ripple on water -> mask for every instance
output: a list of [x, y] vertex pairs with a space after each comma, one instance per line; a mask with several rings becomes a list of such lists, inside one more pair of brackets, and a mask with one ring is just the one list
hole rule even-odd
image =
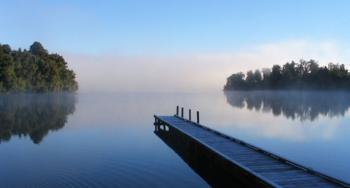
[[143, 187], [147, 186], [158, 187], [167, 187], [170, 185], [198, 185], [199, 182], [185, 176], [182, 171], [175, 168], [170, 164], [161, 161], [143, 160], [135, 160], [131, 158], [127, 159], [114, 158], [110, 156], [96, 155], [90, 156], [88, 161], [87, 158], [76, 159], [78, 157], [74, 157], [63, 165], [52, 165], [53, 169], [48, 178], [41, 180], [36, 187], [47, 188], [58, 187], [78, 188], [82, 187], [86, 188], [109, 187]]

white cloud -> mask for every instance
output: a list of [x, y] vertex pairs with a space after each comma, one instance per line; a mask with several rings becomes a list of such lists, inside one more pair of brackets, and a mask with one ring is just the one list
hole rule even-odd
[[300, 40], [292, 40], [282, 42], [265, 44], [243, 48], [239, 51], [216, 53], [198, 53], [182, 55], [167, 56], [157, 55], [133, 56], [111, 55], [102, 54], [98, 56], [71, 54], [65, 54], [65, 57], [77, 74], [82, 91], [103, 90], [116, 91], [206, 91], [222, 89], [227, 77], [233, 73], [241, 71], [245, 72], [250, 69], [269, 67], [274, 64], [281, 64], [291, 60], [308, 59], [314, 59], [318, 60], [320, 64], [326, 64], [332, 62], [346, 63], [350, 59], [347, 55], [350, 50], [343, 48], [336, 43], [327, 41], [319, 42]]

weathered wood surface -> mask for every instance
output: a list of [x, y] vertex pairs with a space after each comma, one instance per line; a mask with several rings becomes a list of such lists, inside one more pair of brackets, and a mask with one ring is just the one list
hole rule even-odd
[[350, 187], [350, 185], [337, 179], [333, 178], [299, 165], [261, 149], [229, 136], [223, 134], [199, 124], [192, 122], [176, 116], [155, 116], [155, 125], [165, 125], [176, 129], [201, 144], [230, 162], [255, 178], [262, 182], [265, 186], [280, 187]]

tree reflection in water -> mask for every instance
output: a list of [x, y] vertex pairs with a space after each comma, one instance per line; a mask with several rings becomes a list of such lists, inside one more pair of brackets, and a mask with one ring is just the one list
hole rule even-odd
[[226, 91], [225, 94], [228, 102], [231, 106], [241, 108], [246, 108], [246, 109], [259, 111], [267, 113], [273, 113], [273, 115], [278, 116], [282, 115], [293, 120], [295, 119], [303, 121], [308, 120], [313, 121], [320, 116], [326, 116], [332, 118], [338, 116], [344, 116], [350, 105], [350, 92], [320, 91]]
[[52, 94], [6, 94], [0, 95], [0, 143], [4, 141], [9, 141], [12, 136], [29, 136], [34, 143], [37, 144], [41, 142], [43, 138], [47, 135], [49, 131], [55, 131], [63, 128], [67, 120], [67, 116], [75, 111], [75, 94], [71, 93], [63, 93], [57, 94], [50, 93]]

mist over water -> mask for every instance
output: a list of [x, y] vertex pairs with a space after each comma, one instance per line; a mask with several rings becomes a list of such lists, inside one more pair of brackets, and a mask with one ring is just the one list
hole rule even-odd
[[[200, 110], [201, 123], [215, 129], [319, 171], [349, 182], [350, 167], [347, 162], [350, 155], [347, 145], [350, 140], [349, 94], [345, 92], [299, 92], [293, 91], [225, 92], [220, 91], [204, 93], [120, 93], [115, 92], [87, 93], [78, 93], [74, 95], [43, 95], [37, 94], [0, 96], [0, 120], [1, 124], [0, 135], [0, 166], [8, 170], [0, 172], [0, 179], [4, 180], [2, 186], [7, 187], [61, 187], [67, 185], [78, 187], [138, 187], [142, 186], [157, 187], [208, 187], [207, 174], [202, 174], [175, 152], [154, 133], [153, 114], [168, 115], [174, 114], [176, 105], [185, 106], [185, 118], [189, 117], [187, 109]], [[22, 181], [16, 180], [20, 177]]]

